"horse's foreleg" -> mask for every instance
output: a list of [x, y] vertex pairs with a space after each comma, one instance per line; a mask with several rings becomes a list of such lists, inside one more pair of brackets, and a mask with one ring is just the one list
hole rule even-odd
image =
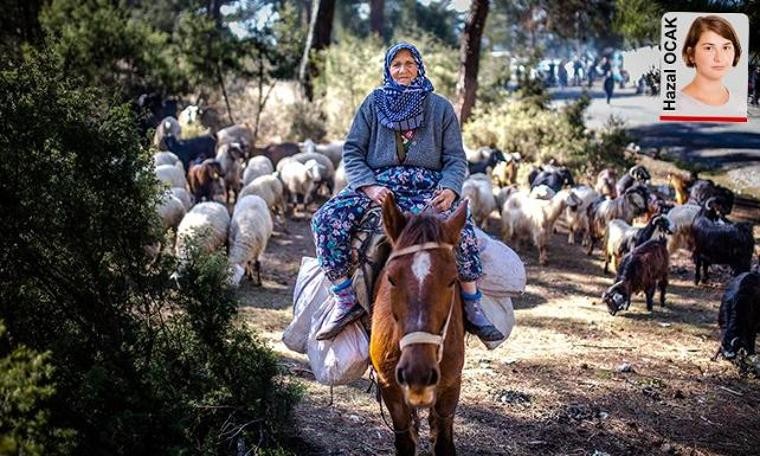
[[417, 434], [412, 421], [411, 407], [407, 406], [400, 388], [395, 385], [387, 387], [381, 387], [382, 398], [388, 409], [391, 417], [395, 436], [395, 440], [396, 454], [400, 456], [414, 456], [416, 452]]
[[453, 425], [454, 417], [459, 398], [461, 382], [456, 384], [441, 393], [437, 399], [434, 408], [429, 415], [430, 428], [433, 445], [433, 454], [436, 456], [447, 456], [456, 454], [456, 450], [453, 439]]

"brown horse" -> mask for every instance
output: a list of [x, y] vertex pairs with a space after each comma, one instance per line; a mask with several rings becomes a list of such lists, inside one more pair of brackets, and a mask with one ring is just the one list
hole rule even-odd
[[377, 373], [382, 397], [390, 412], [395, 432], [396, 453], [400, 455], [414, 455], [418, 437], [417, 429], [413, 422], [413, 412], [419, 408], [430, 408], [429, 419], [435, 455], [454, 455], [456, 451], [453, 440], [453, 421], [460, 393], [462, 368], [464, 363], [464, 323], [454, 248], [457, 244], [466, 219], [467, 205], [465, 201], [445, 222], [431, 214], [405, 215], [397, 207], [392, 197], [387, 197], [383, 205], [383, 224], [393, 249], [384, 269], [378, 280], [373, 308], [370, 353], [373, 366]]

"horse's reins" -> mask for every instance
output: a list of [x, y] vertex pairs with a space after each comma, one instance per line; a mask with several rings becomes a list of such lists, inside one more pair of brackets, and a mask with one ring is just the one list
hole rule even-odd
[[[406, 334], [399, 340], [399, 346], [401, 350], [410, 345], [415, 344], [430, 344], [438, 346], [437, 361], [439, 365], [443, 356], [443, 345], [448, 329], [450, 323], [454, 305], [454, 290], [452, 297], [447, 317], [441, 334], [434, 334], [424, 331], [417, 331]], [[388, 262], [399, 257], [409, 255], [421, 251], [439, 249], [452, 250], [454, 246], [452, 244], [435, 242], [426, 242], [428, 243], [417, 244], [392, 252], [387, 261]]]

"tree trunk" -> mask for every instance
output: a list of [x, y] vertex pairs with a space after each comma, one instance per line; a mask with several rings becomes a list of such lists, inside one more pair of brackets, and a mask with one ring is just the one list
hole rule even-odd
[[384, 38], [383, 30], [384, 28], [384, 8], [385, 0], [370, 0], [370, 20], [371, 32], [379, 35], [381, 39]]
[[232, 112], [231, 107], [226, 89], [224, 81], [224, 77], [222, 68], [221, 63], [217, 62], [216, 66], [218, 82], [220, 86], [226, 106], [228, 114], [229, 119], [231, 124], [234, 125], [235, 123]]
[[313, 85], [312, 81], [318, 76], [318, 69], [310, 59], [310, 54], [311, 50], [321, 50], [329, 46], [331, 39], [332, 27], [335, 8], [335, 0], [313, 0], [310, 26], [302, 59], [299, 71], [299, 77], [306, 97], [309, 101], [313, 101]]
[[465, 123], [469, 117], [475, 104], [478, 83], [477, 78], [479, 70], [479, 63], [482, 33], [484, 28], [489, 6], [489, 0], [473, 0], [461, 39], [460, 50], [460, 65], [457, 86], [457, 99], [456, 110], [461, 126]]

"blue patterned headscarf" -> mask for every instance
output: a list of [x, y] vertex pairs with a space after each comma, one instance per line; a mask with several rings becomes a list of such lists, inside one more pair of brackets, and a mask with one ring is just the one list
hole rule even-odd
[[[434, 88], [425, 74], [425, 68], [420, 53], [414, 45], [402, 42], [391, 47], [386, 53], [384, 69], [384, 85], [375, 89], [373, 93], [374, 106], [380, 123], [384, 126], [393, 130], [402, 131], [415, 129], [424, 125], [424, 114], [423, 103], [428, 93], [432, 92]], [[404, 49], [410, 51], [418, 67], [418, 76], [407, 86], [400, 84], [393, 80], [390, 71], [391, 62], [397, 53]]]

